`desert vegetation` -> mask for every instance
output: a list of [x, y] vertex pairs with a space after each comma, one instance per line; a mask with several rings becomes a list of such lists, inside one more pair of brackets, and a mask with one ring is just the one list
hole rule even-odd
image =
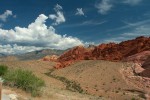
[[8, 67], [4, 65], [0, 65], [0, 76], [4, 75], [8, 70]]
[[61, 81], [65, 84], [66, 84], [66, 89], [74, 92], [85, 93], [85, 91], [81, 88], [80, 84], [74, 81], [68, 80], [67, 78], [60, 76], [54, 75], [51, 73], [55, 70], [53, 69], [51, 69], [50, 72], [49, 72], [45, 74], [51, 77]]
[[19, 69], [8, 69], [8, 67], [4, 65], [0, 65], [0, 73], [2, 77], [4, 80], [4, 85], [8, 85], [7, 86], [19, 88], [25, 90], [26, 92], [30, 92], [32, 96], [38, 96], [42, 93], [40, 93], [42, 88], [45, 84], [43, 80], [35, 76], [31, 71]]
[[[54, 75], [54, 72], [57, 70], [53, 68], [53, 67], [55, 63], [51, 62], [44, 61], [44, 62], [40, 60], [41, 61], [34, 60], [32, 61], [15, 61], [11, 62], [11, 61], [4, 62], [0, 62], [0, 65], [4, 65], [8, 66], [8, 70], [12, 70], [19, 69], [30, 71], [36, 76], [40, 78], [45, 81], [45, 86], [41, 88], [36, 97], [31, 96], [31, 92], [29, 91], [25, 92], [23, 88], [22, 90], [21, 87], [14, 86], [14, 85], [7, 82], [7, 83], [4, 87], [4, 89], [11, 90], [13, 90], [18, 96], [22, 95], [24, 99], [20, 99], [23, 100], [66, 100], [66, 98], [69, 98], [71, 100], [101, 100], [102, 97], [96, 96], [94, 96], [90, 94], [86, 94], [83, 90], [87, 91], [86, 90], [82, 88], [80, 83], [74, 80], [72, 80], [66, 77], [59, 75]], [[53, 76], [46, 75], [45, 73], [47, 73], [51, 72], [51, 71]], [[75, 87], [76, 89], [73, 88]], [[18, 100], [20, 100], [19, 98]], [[53, 71], [52, 70], [55, 70]], [[41, 96], [38, 96], [39, 95]]]

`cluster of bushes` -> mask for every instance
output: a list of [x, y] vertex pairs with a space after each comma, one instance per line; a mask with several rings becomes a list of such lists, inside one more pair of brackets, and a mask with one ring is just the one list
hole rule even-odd
[[68, 80], [67, 78], [59, 76], [53, 74], [51, 73], [55, 70], [53, 69], [51, 69], [50, 72], [46, 73], [45, 74], [53, 78], [57, 79], [61, 81], [65, 84], [66, 84], [66, 89], [74, 92], [85, 93], [85, 91], [81, 88], [80, 84], [74, 81]]
[[8, 69], [8, 67], [3, 65], [0, 65], [0, 75], [4, 80], [4, 85], [7, 85], [23, 89], [24, 90], [31, 93], [33, 95], [31, 96], [36, 96], [40, 95], [41, 90], [44, 85], [45, 85], [44, 81], [34, 75], [31, 71], [19, 69]]

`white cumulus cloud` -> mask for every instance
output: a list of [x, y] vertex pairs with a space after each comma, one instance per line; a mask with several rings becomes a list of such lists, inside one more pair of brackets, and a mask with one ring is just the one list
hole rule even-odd
[[[39, 15], [35, 21], [30, 24], [29, 24], [27, 28], [23, 27], [16, 26], [14, 29], [7, 30], [0, 28], [0, 39], [1, 37], [0, 43], [1, 45], [5, 45], [9, 44], [12, 45], [17, 44], [17, 46], [15, 46], [15, 49], [18, 46], [23, 46], [25, 48], [26, 48], [25, 46], [30, 47], [34, 46], [39, 48], [46, 48], [46, 47], [58, 49], [64, 49], [79, 45], [83, 44], [83, 42], [77, 38], [75, 37], [63, 35], [63, 36], [55, 32], [55, 28], [51, 26], [48, 27], [45, 23], [48, 18], [46, 15], [42, 14], [40, 15]], [[14, 46], [12, 47], [14, 48]]]
[[75, 14], [76, 15], [84, 16], [85, 15], [82, 8], [77, 8], [77, 10]]
[[0, 45], [0, 53], [7, 54], [17, 54], [15, 53], [20, 54], [21, 53], [34, 51], [44, 49], [42, 47], [28, 46], [18, 46], [17, 44], [13, 44], [13, 45], [8, 44], [6, 45]]
[[123, 3], [130, 4], [131, 5], [135, 5], [139, 4], [142, 0], [124, 0]]
[[96, 4], [96, 8], [97, 8], [99, 13], [102, 14], [106, 14], [112, 9], [113, 5], [111, 1], [112, 0], [102, 0], [100, 3]]
[[66, 20], [62, 11], [61, 10], [63, 9], [62, 6], [61, 6], [57, 4], [54, 8], [54, 9], [56, 13], [57, 14], [51, 14], [50, 13], [49, 18], [55, 21], [53, 24], [53, 25], [57, 25], [62, 23], [66, 21]]
[[8, 10], [7, 10], [2, 14], [0, 16], [0, 20], [5, 22], [5, 20], [6, 22], [8, 17], [13, 15], [12, 11]]

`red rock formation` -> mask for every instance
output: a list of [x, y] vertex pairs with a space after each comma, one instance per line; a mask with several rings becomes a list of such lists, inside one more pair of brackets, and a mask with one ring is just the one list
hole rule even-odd
[[101, 60], [99, 59], [108, 60], [112, 60], [110, 61], [114, 60], [113, 61], [117, 60], [121, 60], [122, 56], [120, 52], [119, 51], [118, 44], [112, 43], [108, 43], [110, 44], [102, 44], [96, 47], [92, 52], [92, 56], [95, 58]]
[[150, 56], [148, 57], [147, 58], [144, 63], [143, 62], [142, 68], [146, 69], [150, 69]]
[[150, 69], [144, 69], [146, 70], [142, 71], [139, 75], [143, 77], [146, 77], [150, 78]]
[[71, 49], [72, 50], [67, 51], [62, 55], [58, 58], [58, 60], [59, 64], [54, 67], [57, 68], [62, 68], [67, 66], [71, 64], [76, 61], [81, 60], [86, 60], [84, 59], [89, 60], [89, 57], [92, 49], [91, 48], [87, 49], [89, 48], [84, 48], [84, 46], [78, 46]]
[[124, 61], [129, 62], [141, 63], [142, 64], [145, 62], [148, 57], [149, 55], [150, 57], [150, 51], [145, 51], [138, 53], [134, 55], [132, 55], [128, 57], [125, 59], [124, 60]]
[[92, 49], [85, 48], [84, 46], [79, 46], [75, 47], [70, 50], [66, 52], [58, 58], [58, 61], [62, 61], [61, 62], [65, 61], [69, 61], [74, 60], [72, 61], [77, 60], [83, 60], [87, 57], [85, 56], [89, 57]]
[[44, 61], [57, 61], [58, 57], [57, 55], [51, 55], [49, 56], [50, 55], [46, 56], [43, 58], [41, 59]]
[[122, 42], [118, 44], [111, 43], [107, 44], [104, 44], [100, 45], [92, 51], [93, 56], [97, 58], [98, 59], [110, 60], [113, 61], [118, 60], [122, 60], [122, 59], [135, 54], [138, 53], [142, 52], [147, 50], [148, 52], [150, 49], [150, 36], [149, 38], [143, 37], [139, 37], [133, 40], [130, 40]]
[[129, 62], [131, 61], [135, 63], [134, 68], [135, 72], [139, 75], [145, 77], [150, 77], [150, 51], [143, 51], [145, 52], [138, 53], [134, 55], [130, 56], [123, 60]]
[[97, 60], [102, 60], [117, 61], [122, 60], [127, 57], [144, 51], [150, 51], [150, 37], [142, 37], [142, 36], [135, 39], [122, 42], [118, 44], [113, 43], [103, 44], [100, 45], [95, 47], [92, 49], [86, 48], [82, 46], [78, 46], [66, 52], [58, 58], [59, 65], [55, 66], [56, 68], [60, 68], [65, 67], [71, 64], [75, 61], [84, 60], [96, 59]]
[[142, 68], [146, 69], [139, 74], [144, 77], [149, 77], [150, 79], [150, 56], [149, 56], [142, 65]]

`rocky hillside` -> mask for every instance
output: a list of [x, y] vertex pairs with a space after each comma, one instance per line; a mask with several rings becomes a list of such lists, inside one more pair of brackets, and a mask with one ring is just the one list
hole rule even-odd
[[86, 48], [82, 46], [78, 46], [71, 49], [67, 51], [58, 58], [58, 62], [59, 62], [57, 66], [54, 67], [59, 68], [65, 67], [71, 64], [76, 61], [81, 60], [104, 60], [115, 61], [119, 61], [124, 59], [132, 55], [145, 51], [150, 51], [150, 37], [146, 37], [140, 36], [142, 37], [137, 37], [137, 38], [132, 40], [124, 41], [118, 44], [115, 43], [101, 44], [98, 46], [91, 48]]
[[135, 54], [138, 53], [142, 52], [143, 51], [150, 50], [150, 37], [139, 37], [137, 38], [132, 40], [124, 41], [118, 44], [112, 43], [106, 44], [102, 44], [96, 47], [92, 52], [92, 56], [96, 58], [97, 59], [112, 60], [112, 61], [117, 60], [122, 60], [122, 59]]
[[150, 51], [144, 51], [139, 53], [138, 53], [130, 56], [124, 59], [123, 61], [130, 62], [139, 63], [143, 64], [145, 61], [150, 55]]
[[150, 55], [143, 64], [142, 67], [145, 69], [150, 69]]

